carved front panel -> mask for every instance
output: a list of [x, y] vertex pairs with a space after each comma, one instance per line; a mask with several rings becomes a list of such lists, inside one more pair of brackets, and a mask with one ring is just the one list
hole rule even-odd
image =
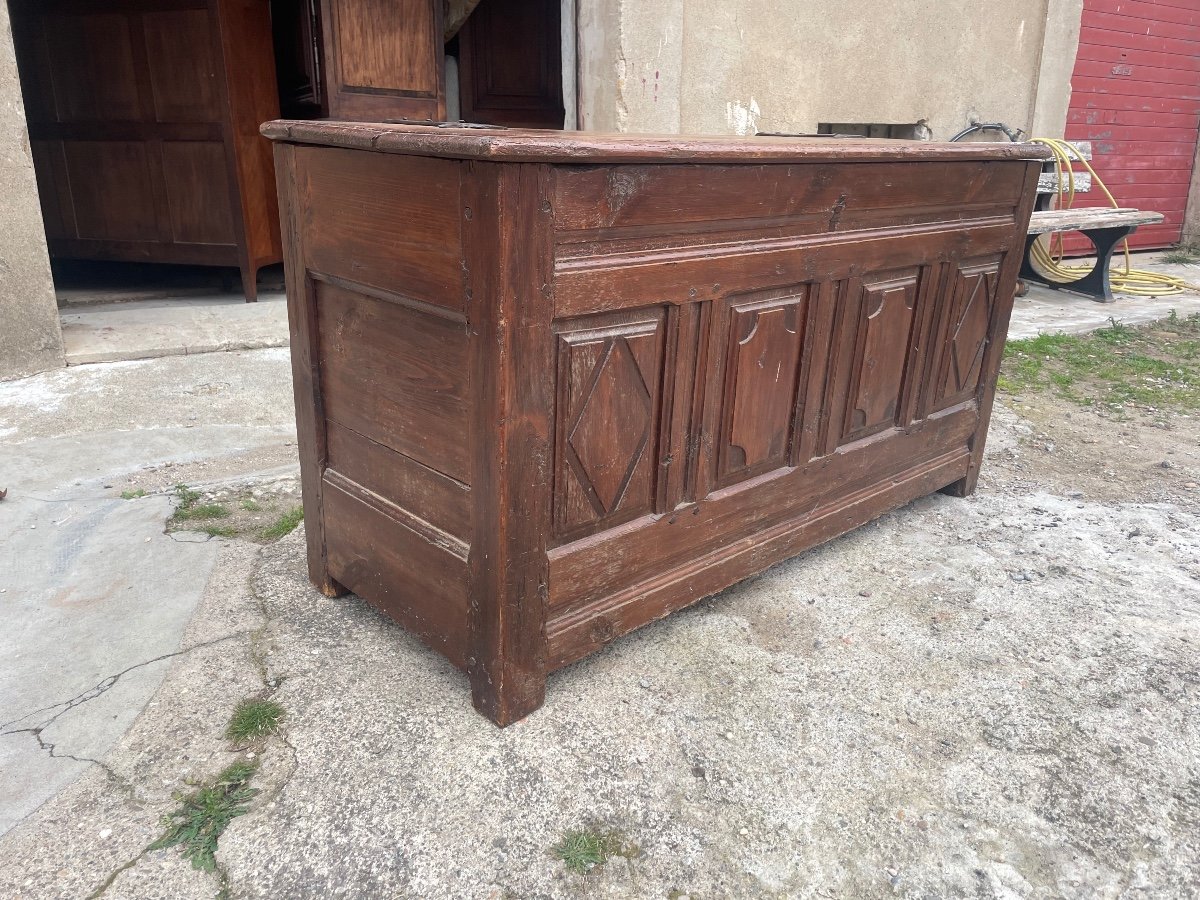
[[650, 512], [654, 500], [665, 317], [661, 309], [565, 323], [558, 335], [555, 524], [558, 535], [575, 537]]
[[726, 484], [786, 465], [795, 428], [798, 384], [807, 309], [808, 286], [738, 298], [729, 308], [727, 337], [724, 349], [724, 372], [717, 457], [718, 484]]
[[846, 311], [847, 323], [853, 330], [853, 352], [850, 358], [850, 376], [840, 444], [848, 443], [901, 423], [901, 403], [918, 296], [919, 269], [915, 268], [873, 276], [862, 280]]
[[971, 398], [979, 385], [989, 326], [993, 311], [999, 272], [999, 260], [995, 258], [962, 263], [954, 267], [947, 286], [944, 306], [945, 316], [941, 326], [936, 368], [933, 373], [929, 411], [936, 411]]

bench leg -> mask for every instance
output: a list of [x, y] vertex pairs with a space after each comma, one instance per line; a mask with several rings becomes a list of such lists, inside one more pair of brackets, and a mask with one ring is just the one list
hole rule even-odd
[[1124, 238], [1136, 231], [1136, 226], [1119, 226], [1082, 231], [1092, 242], [1096, 251], [1096, 263], [1093, 269], [1081, 278], [1068, 282], [1052, 281], [1033, 267], [1031, 254], [1034, 243], [1041, 235], [1028, 235], [1019, 277], [1023, 280], [1033, 281], [1056, 290], [1065, 290], [1086, 295], [1099, 302], [1109, 303], [1114, 301], [1111, 288], [1110, 271], [1111, 258], [1116, 247]]

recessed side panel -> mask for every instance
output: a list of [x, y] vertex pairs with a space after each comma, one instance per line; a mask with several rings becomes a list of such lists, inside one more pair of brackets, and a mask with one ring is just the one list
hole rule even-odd
[[385, 290], [425, 303], [462, 311], [465, 307], [462, 225], [468, 214], [459, 203], [461, 166], [450, 160], [366, 153], [340, 148], [298, 147], [296, 151], [297, 175], [305, 192], [306, 216], [312, 225], [305, 234], [309, 270]]
[[316, 281], [314, 287], [318, 341], [318, 357], [325, 418], [460, 483], [470, 482], [468, 420], [467, 331], [464, 323], [405, 306], [395, 300], [347, 287]]
[[447, 656], [458, 668], [465, 668], [467, 613], [465, 552], [434, 540], [397, 514], [393, 505], [330, 472], [323, 477], [323, 512], [329, 571], [332, 577], [419, 636], [425, 643]]

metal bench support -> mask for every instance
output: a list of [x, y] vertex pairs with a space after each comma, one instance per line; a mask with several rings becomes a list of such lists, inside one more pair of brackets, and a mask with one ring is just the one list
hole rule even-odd
[[1064, 290], [1085, 295], [1099, 302], [1109, 303], [1114, 302], [1109, 271], [1112, 255], [1117, 245], [1126, 237], [1136, 231], [1137, 225], [1131, 225], [1080, 230], [1096, 247], [1096, 266], [1085, 276], [1070, 282], [1052, 281], [1034, 268], [1031, 255], [1034, 243], [1043, 235], [1039, 233], [1028, 234], [1019, 279], [1044, 285], [1056, 290]]

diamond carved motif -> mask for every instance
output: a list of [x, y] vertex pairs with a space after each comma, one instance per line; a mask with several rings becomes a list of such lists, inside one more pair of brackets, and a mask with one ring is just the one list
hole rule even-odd
[[961, 391], [969, 386], [970, 378], [975, 371], [983, 352], [987, 331], [988, 319], [990, 312], [990, 278], [988, 273], [982, 273], [971, 278], [968, 288], [970, 292], [965, 304], [952, 341], [951, 352], [955, 378], [955, 391]]
[[578, 462], [577, 473], [582, 475], [590, 501], [600, 516], [612, 512], [620, 503], [648, 443], [652, 420], [652, 398], [638, 363], [625, 338], [615, 338], [608, 342], [581, 397], [577, 413], [569, 431], [568, 442]]

